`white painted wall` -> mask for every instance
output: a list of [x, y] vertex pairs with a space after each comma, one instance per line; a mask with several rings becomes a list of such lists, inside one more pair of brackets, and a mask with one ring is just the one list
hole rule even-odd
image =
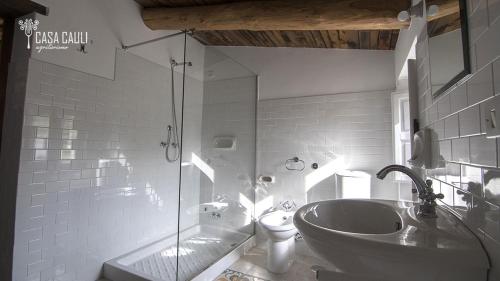
[[321, 49], [289, 48], [233, 47], [218, 47], [219, 50], [259, 75], [259, 100], [278, 98], [295, 97], [339, 93], [364, 92], [393, 89], [395, 85], [394, 78], [394, 51], [388, 51]]
[[[77, 45], [67, 50], [44, 50], [41, 54], [33, 50], [32, 57], [38, 60], [52, 63], [84, 72], [108, 78], [113, 80], [115, 69], [115, 54], [116, 48], [121, 48], [122, 44], [128, 45], [160, 37], [178, 31], [152, 31], [144, 25], [140, 12], [140, 7], [134, 0], [110, 0], [106, 1], [94, 0], [35, 0], [49, 8], [49, 16], [36, 15], [40, 22], [38, 31], [79, 31], [88, 32], [89, 38], [93, 43], [88, 45], [88, 53], [84, 54], [77, 51]], [[171, 57], [181, 62], [183, 56], [184, 36], [180, 36], [175, 37], [132, 49], [128, 51], [146, 59], [164, 66], [170, 68], [169, 60]], [[188, 36], [188, 55], [193, 64], [188, 74], [202, 81], [204, 54], [204, 46]]]

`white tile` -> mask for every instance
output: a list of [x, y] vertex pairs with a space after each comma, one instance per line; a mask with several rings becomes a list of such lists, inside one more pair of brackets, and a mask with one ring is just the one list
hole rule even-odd
[[481, 133], [480, 112], [479, 105], [477, 105], [460, 112], [459, 115], [460, 135], [461, 137], [466, 136], [476, 135]]
[[444, 134], [445, 138], [455, 138], [459, 136], [459, 123], [458, 114], [454, 114], [444, 119]]
[[500, 36], [497, 35], [500, 33], [500, 21], [498, 20], [490, 26], [490, 27], [477, 41], [475, 45], [477, 62], [477, 66], [481, 67], [491, 62], [500, 55]]
[[[497, 59], [493, 65], [494, 79], [494, 85], [495, 93], [496, 95], [500, 94], [500, 59]], [[500, 0], [497, 1], [500, 3]]]
[[48, 117], [34, 116], [25, 116], [24, 120], [24, 124], [25, 126], [42, 127], [49, 127], [50, 123], [50, 121]]
[[[35, 62], [41, 67], [29, 69], [30, 83], [25, 109], [18, 193], [18, 211], [24, 214], [17, 216], [16, 226], [15, 275], [23, 271], [16, 268], [24, 268], [23, 277], [13, 276], [17, 280], [25, 280], [28, 276], [28, 263], [32, 274], [44, 280], [96, 280], [92, 276], [98, 276], [105, 260], [176, 232], [176, 227], [170, 224], [156, 224], [161, 220], [177, 212], [178, 166], [167, 163], [157, 142], [166, 137], [166, 126], [170, 121], [169, 96], [164, 94], [169, 85], [165, 77], [169, 77], [169, 72], [160, 66], [134, 56], [117, 54], [117, 79], [111, 80], [94, 77], [44, 62]], [[184, 123], [197, 128], [184, 128], [192, 134], [188, 137], [197, 140], [188, 143], [199, 153], [201, 146], [201, 127], [203, 108], [203, 82], [189, 81], [190, 86], [195, 84], [199, 92], [197, 98], [189, 97], [185, 108], [198, 114], [189, 114]], [[247, 130], [252, 129], [238, 120], [250, 117], [243, 112], [244, 106], [237, 108], [226, 106], [221, 111], [235, 111], [233, 128], [239, 125]], [[44, 248], [44, 258], [40, 253], [36, 261], [25, 257], [29, 247], [33, 252]], [[60, 257], [59, 249], [71, 241], [74, 251]], [[250, 104], [251, 95], [245, 96], [243, 91], [237, 91], [232, 100], [241, 99]], [[85, 264], [79, 253], [92, 253], [91, 264]], [[178, 75], [178, 100], [180, 109], [182, 82], [182, 75]], [[44, 229], [37, 234], [28, 235], [30, 226]], [[183, 222], [194, 225], [197, 211]], [[252, 145], [242, 137], [240, 142], [241, 148]], [[195, 206], [199, 197], [193, 190], [193, 201], [188, 204]], [[122, 61], [133, 60], [128, 69], [123, 69]], [[99, 190], [91, 189], [92, 180], [99, 183]], [[220, 99], [232, 93], [227, 89], [223, 89]], [[134, 75], [122, 76], [126, 71], [133, 71]], [[192, 176], [194, 182], [200, 181], [199, 176]], [[105, 174], [99, 167], [109, 167]], [[31, 204], [36, 204], [39, 209], [31, 209]], [[29, 241], [40, 239], [44, 244]], [[100, 239], [90, 239], [93, 234]], [[101, 87], [97, 98], [96, 89]], [[114, 237], [112, 242], [105, 237]], [[57, 256], [57, 260], [51, 260], [53, 256]], [[84, 155], [92, 158], [82, 159]], [[86, 241], [97, 241], [92, 244]], [[62, 275], [54, 276], [63, 271]]]
[[435, 122], [432, 127], [432, 129], [436, 134], [436, 136], [438, 140], [442, 140], [445, 139], [445, 130], [444, 128], [445, 122], [444, 120], [440, 120], [440, 121]]
[[443, 97], [441, 97], [437, 104], [438, 114], [438, 118], [440, 119], [445, 117], [451, 113], [451, 107], [450, 98], [450, 94], [448, 94]]
[[483, 135], [476, 136], [470, 137], [470, 160], [472, 164], [488, 166], [497, 166], [497, 156], [496, 139], [488, 139]]
[[469, 15], [473, 14], [478, 7], [482, 0], [467, 0], [467, 11]]
[[29, 115], [38, 115], [38, 105], [34, 104], [31, 104], [27, 103], [26, 105], [25, 103], [24, 114]]
[[472, 105], [482, 101], [487, 98], [493, 96], [492, 68], [493, 67], [489, 66], [474, 74], [474, 75], [467, 83], [467, 91], [468, 101], [469, 105]]
[[429, 122], [432, 123], [433, 123], [438, 120], [439, 116], [438, 111], [438, 105], [437, 103], [433, 105], [429, 108], [428, 114]]
[[466, 138], [453, 139], [452, 142], [452, 160], [458, 162], [468, 163], [470, 161], [469, 154], [469, 138], [465, 137]]
[[[450, 185], [445, 183], [441, 183], [440, 186], [440, 194], [441, 192], [444, 196], [443, 200], [442, 198], [441, 200], [442, 202], [449, 206], [453, 206], [454, 204], [454, 187]], [[436, 184], [433, 184], [433, 188], [435, 185]]]
[[49, 182], [45, 184], [46, 193], [47, 192], [56, 192], [65, 191], [69, 190], [69, 181], [55, 181], [53, 182]]
[[82, 171], [80, 170], [62, 170], [60, 171], [59, 172], [59, 180], [61, 181], [74, 179], [78, 179], [81, 177]]
[[491, 25], [497, 21], [500, 17], [500, 0], [488, 0], [488, 8], [490, 25]]
[[452, 157], [451, 158], [452, 153], [451, 140], [442, 140], [444, 141], [440, 141], [439, 144], [440, 153], [444, 160], [449, 161], [450, 161]]
[[479, 105], [480, 107], [481, 130], [481, 131], [484, 135], [487, 131], [487, 125], [488, 123], [485, 118], [487, 115], [486, 111], [489, 109], [497, 107], [498, 104], [500, 104], [500, 95], [493, 96], [494, 97], [483, 102]]
[[468, 19], [469, 26], [469, 30], [470, 38], [473, 43], [487, 30], [488, 26], [488, 19], [487, 0], [481, 0], [472, 14], [469, 14], [469, 21]]
[[460, 187], [460, 185], [461, 165], [456, 163], [448, 162], [447, 161], [445, 171], [446, 169], [446, 181], [447, 183], [456, 187]]
[[450, 94], [451, 113], [452, 112], [456, 112], [466, 107], [468, 103], [467, 102], [467, 94], [466, 90], [467, 90], [466, 84], [462, 84], [462, 85], [453, 90]]

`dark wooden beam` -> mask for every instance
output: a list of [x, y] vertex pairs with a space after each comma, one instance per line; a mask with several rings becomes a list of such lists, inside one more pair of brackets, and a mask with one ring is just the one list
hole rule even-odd
[[394, 30], [408, 27], [408, 22], [401, 22], [397, 20], [398, 13], [409, 8], [410, 4], [409, 0], [306, 0], [269, 0], [265, 1], [248, 1], [184, 7], [173, 7], [145, 8], [142, 15], [146, 25], [154, 30], [180, 30], [184, 29], [207, 30], [251, 30], [255, 31], [278, 30]]
[[48, 15], [48, 10], [46, 7], [34, 2], [27, 0], [2, 0], [0, 3], [0, 16], [6, 18], [14, 18], [34, 12], [39, 13], [43, 15]]

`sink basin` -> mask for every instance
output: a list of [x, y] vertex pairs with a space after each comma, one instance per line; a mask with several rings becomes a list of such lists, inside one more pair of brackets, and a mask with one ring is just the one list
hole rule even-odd
[[388, 205], [373, 201], [349, 200], [339, 200], [332, 204], [316, 204], [314, 208], [304, 214], [304, 220], [316, 226], [328, 229], [345, 232], [367, 234], [384, 234], [396, 232], [401, 229], [402, 223], [402, 219], [395, 210]]
[[403, 280], [407, 281], [434, 280], [438, 281], [486, 280], [489, 261], [478, 239], [454, 215], [442, 208], [437, 208], [438, 218], [423, 218], [417, 217], [418, 203], [403, 201], [377, 200], [338, 199], [311, 203], [300, 208], [294, 216], [294, 223], [309, 247], [318, 255], [330, 263], [332, 270], [386, 280]]

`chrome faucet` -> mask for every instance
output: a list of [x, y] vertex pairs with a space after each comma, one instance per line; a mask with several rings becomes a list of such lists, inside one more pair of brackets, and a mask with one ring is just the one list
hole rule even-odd
[[376, 174], [377, 178], [382, 179], [386, 177], [389, 172], [398, 171], [403, 173], [410, 177], [415, 184], [419, 199], [421, 200], [419, 207], [418, 216], [426, 218], [437, 218], [436, 209], [436, 199], [443, 199], [444, 195], [440, 193], [439, 194], [435, 194], [432, 187], [432, 181], [428, 180], [424, 181], [417, 173], [407, 167], [400, 165], [390, 165], [383, 168]]
[[279, 204], [281, 208], [287, 212], [289, 212], [294, 208], [297, 206], [293, 200], [287, 200], [285, 201], [279, 203]]

